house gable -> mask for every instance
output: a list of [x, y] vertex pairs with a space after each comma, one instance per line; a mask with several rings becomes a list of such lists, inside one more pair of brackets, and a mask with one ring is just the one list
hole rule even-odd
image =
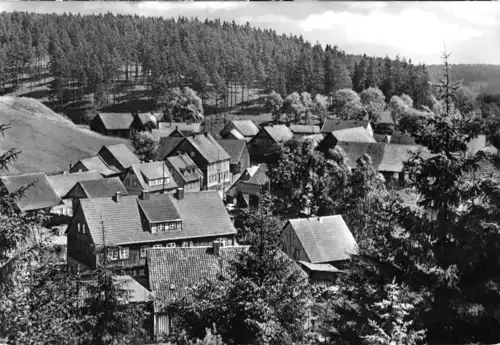
[[282, 234], [281, 239], [282, 250], [291, 258], [297, 261], [304, 261], [311, 262], [301, 242], [297, 236], [294, 230], [289, 221], [284, 225], [284, 230]]

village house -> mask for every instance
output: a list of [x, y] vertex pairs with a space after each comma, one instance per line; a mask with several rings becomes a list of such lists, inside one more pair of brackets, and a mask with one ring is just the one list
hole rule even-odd
[[106, 163], [102, 159], [99, 155], [93, 157], [82, 159], [78, 161], [74, 164], [70, 163], [70, 167], [69, 172], [71, 173], [91, 171], [96, 171], [100, 173], [104, 177], [109, 177], [116, 176], [120, 174], [120, 172], [117, 168], [113, 167], [108, 167]]
[[155, 193], [172, 192], [176, 190], [177, 185], [164, 161], [159, 161], [155, 162], [151, 161], [150, 162], [137, 164], [132, 164], [125, 174], [123, 182], [129, 194], [133, 194], [137, 195], [141, 193], [142, 190], [147, 190], [151, 193]]
[[249, 141], [251, 139], [259, 132], [259, 129], [255, 123], [251, 120], [232, 120], [221, 130], [220, 134], [221, 138], [228, 139], [237, 139]]
[[217, 141], [224, 150], [231, 156], [230, 165], [230, 171], [232, 175], [232, 182], [236, 181], [240, 177], [242, 172], [250, 166], [250, 156], [247, 147], [247, 140], [229, 139], [221, 139]]
[[195, 122], [188, 123], [186, 122], [159, 122], [159, 126], [158, 129], [161, 130], [172, 130], [172, 131], [176, 130], [180, 132], [183, 136], [188, 136], [194, 134], [200, 134], [201, 132], [201, 123]]
[[268, 167], [266, 163], [262, 163], [257, 166], [253, 166], [245, 170], [240, 177], [229, 189], [226, 194], [228, 197], [228, 201], [240, 208], [245, 208], [249, 207], [253, 208], [257, 208], [259, 203], [260, 197], [267, 192], [270, 192], [270, 181], [267, 175]]
[[181, 138], [185, 137], [183, 133], [177, 128], [172, 128], [174, 129], [153, 129], [151, 133], [153, 137], [157, 138], [158, 139], [170, 137], [176, 137]]
[[326, 281], [333, 282], [340, 271], [345, 265], [352, 254], [357, 254], [357, 244], [353, 236], [341, 215], [334, 215], [330, 216], [292, 219], [288, 220], [284, 226], [281, 238], [281, 249], [290, 257], [297, 261], [309, 275], [310, 279], [316, 281]]
[[[81, 181], [76, 184], [66, 195], [67, 198], [76, 199], [89, 198], [112, 197], [116, 192], [120, 192], [122, 196], [123, 195], [127, 195], [128, 193], [120, 178], [116, 177], [106, 178], [93, 180]], [[72, 205], [75, 206], [75, 201]]]
[[290, 127], [290, 129], [294, 135], [294, 137], [300, 137], [318, 134], [320, 133], [320, 127], [317, 125], [308, 125], [294, 124], [290, 124], [289, 129]]
[[185, 137], [161, 137], [159, 141], [159, 144], [157, 152], [157, 157], [164, 160], [169, 156], [179, 153], [173, 150], [183, 141]]
[[153, 114], [149, 113], [144, 113], [132, 112], [133, 120], [130, 126], [131, 132], [131, 133], [138, 132], [146, 131], [150, 132], [158, 127], [157, 121], [155, 116]]
[[195, 192], [200, 191], [203, 184], [203, 175], [202, 171], [198, 168], [192, 159], [186, 154], [180, 154], [176, 156], [171, 156], [166, 158], [165, 162], [168, 168], [178, 187], [183, 188], [187, 192]]
[[188, 154], [202, 172], [203, 174], [203, 184], [202, 189], [220, 189], [231, 182], [230, 169], [230, 163], [231, 157], [209, 133], [192, 135], [185, 138], [175, 147], [171, 151], [167, 156], [178, 155], [179, 153]]
[[134, 116], [130, 113], [97, 113], [90, 123], [90, 128], [91, 130], [107, 136], [114, 136], [118, 137], [129, 138], [131, 133], [131, 125], [134, 120]]
[[119, 144], [109, 145], [105, 145], [101, 148], [97, 154], [103, 161], [111, 170], [117, 170], [121, 173], [124, 173], [131, 165], [136, 164], [140, 164], [141, 162], [139, 158], [135, 154], [125, 143], [121, 143]]
[[[149, 285], [150, 289], [158, 299], [154, 304], [154, 330], [155, 338], [168, 336], [175, 326], [175, 315], [167, 308], [171, 303], [182, 298], [188, 302], [193, 301], [188, 289], [196, 284], [217, 279], [221, 276], [228, 278], [228, 269], [233, 261], [238, 260], [240, 253], [249, 251], [249, 246], [228, 246], [218, 242], [213, 242], [211, 246], [203, 247], [179, 248], [161, 248], [149, 250], [147, 254], [147, 266], [149, 277]], [[299, 266], [291, 262], [289, 274], [297, 274], [307, 285], [307, 275]], [[278, 251], [279, 258], [287, 258], [284, 253]], [[309, 327], [310, 318], [305, 323], [304, 327]]]
[[81, 172], [73, 173], [63, 172], [62, 174], [48, 175], [47, 178], [50, 184], [62, 201], [61, 205], [54, 206], [50, 211], [50, 213], [61, 216], [57, 221], [60, 222], [68, 222], [73, 214], [73, 209], [72, 198], [67, 196], [68, 192], [79, 182], [91, 180], [99, 180], [104, 178], [96, 171], [88, 171], [86, 172]]
[[185, 193], [183, 189], [178, 189], [176, 194], [151, 194], [147, 191], [143, 191], [140, 196], [123, 196], [118, 192], [112, 198], [79, 199], [72, 219], [67, 229], [68, 244], [67, 248], [68, 266], [74, 271], [79, 268], [89, 267], [95, 269], [99, 262], [99, 255], [94, 249], [106, 244], [116, 246], [107, 253], [110, 267], [121, 268], [125, 273], [134, 276], [144, 276], [145, 260], [148, 247], [173, 247], [206, 246], [217, 240], [225, 242], [229, 245], [234, 245], [236, 232], [223, 203], [216, 191]]
[[276, 144], [287, 141], [293, 138], [293, 134], [289, 128], [285, 125], [270, 125], [262, 127], [258, 133], [248, 142], [248, 147], [251, 159], [251, 164], [254, 165], [260, 163], [264, 163], [266, 155], [271, 147]]
[[330, 119], [326, 119], [321, 128], [320, 132], [326, 135], [327, 134], [336, 131], [347, 129], [357, 128], [359, 127], [364, 128], [373, 138], [374, 132], [370, 120], [344, 120], [336, 118], [334, 119], [328, 118]]
[[15, 199], [15, 205], [19, 211], [25, 212], [29, 215], [33, 215], [36, 211], [45, 211], [49, 212], [53, 207], [63, 204], [61, 197], [56, 192], [50, 183], [45, 173], [28, 173], [30, 174], [25, 174], [0, 177], [1, 184], [0, 189], [2, 195], [14, 194], [24, 188], [24, 196]]
[[339, 143], [343, 142], [362, 143], [377, 143], [374, 137], [369, 134], [367, 130], [361, 127], [354, 127], [356, 128], [351, 128], [334, 131], [329, 133], [325, 135], [324, 139], [318, 144], [317, 149], [324, 153], [333, 148]]

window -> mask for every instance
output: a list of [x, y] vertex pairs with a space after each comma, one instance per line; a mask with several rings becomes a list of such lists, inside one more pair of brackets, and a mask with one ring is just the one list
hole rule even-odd
[[120, 259], [128, 259], [129, 257], [129, 248], [127, 247], [120, 247], [119, 251]]
[[165, 224], [163, 223], [159, 223], [158, 226], [158, 232], [163, 231], [165, 231]]
[[140, 256], [141, 258], [146, 257], [147, 253], [147, 251], [149, 248], [149, 246], [141, 246], [140, 249]]
[[282, 243], [282, 248], [283, 252], [287, 253], [287, 248], [285, 243]]
[[228, 238], [218, 238], [217, 241], [221, 242], [225, 245], [226, 245], [228, 240], [226, 239]]
[[300, 256], [300, 248], [294, 248], [293, 258], [296, 260], [298, 260]]
[[132, 182], [133, 187], [137, 187], [137, 180], [133, 180], [133, 184]]
[[160, 248], [163, 246], [160, 244], [157, 244], [153, 245], [153, 248]]
[[151, 229], [152, 233], [156, 233], [158, 230], [157, 224], [152, 224]]
[[165, 247], [170, 248], [176, 247], [175, 243], [171, 242], [166, 244], [165, 243]]
[[118, 249], [109, 249], [108, 252], [108, 259], [114, 261], [114, 260], [118, 260]]
[[193, 246], [193, 242], [191, 241], [183, 241], [182, 243], [182, 247], [191, 247]]
[[81, 231], [81, 224], [77, 222], [77, 230], [79, 234]]
[[72, 210], [72, 208], [68, 208], [67, 213], [68, 216], [72, 216], [73, 215]]
[[130, 186], [130, 181], [127, 177], [127, 179], [125, 179], [125, 186]]

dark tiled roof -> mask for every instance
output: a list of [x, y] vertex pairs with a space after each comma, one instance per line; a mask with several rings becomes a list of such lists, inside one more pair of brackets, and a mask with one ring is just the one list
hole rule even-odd
[[[175, 127], [174, 129], [153, 129], [151, 133], [153, 137], [158, 138], [164, 138], [169, 137], [176, 131]], [[182, 134], [183, 133], [179, 132], [180, 133]]]
[[289, 222], [302, 245], [311, 263], [324, 263], [344, 260], [349, 259], [349, 255], [357, 252], [357, 244], [352, 234], [340, 214], [331, 216], [297, 219], [290, 219]]
[[65, 197], [68, 192], [79, 182], [83, 181], [103, 179], [102, 175], [96, 171], [87, 171], [89, 172], [66, 173], [46, 176], [49, 182], [55, 191], [61, 198]]
[[390, 143], [392, 144], [411, 145], [416, 145], [416, 143], [414, 139], [407, 133], [402, 132], [398, 131], [394, 131], [390, 137]]
[[82, 199], [80, 204], [86, 219], [94, 243], [98, 244], [102, 242], [102, 230], [104, 225], [106, 241], [116, 244], [136, 243], [140, 242], [144, 243], [172, 239], [195, 238], [222, 235], [235, 234], [236, 230], [228, 215], [222, 200], [216, 191], [186, 192], [183, 200], [178, 200], [169, 194], [150, 195], [150, 199], [159, 201], [163, 198], [171, 198], [183, 222], [183, 230], [157, 233], [151, 233], [146, 227], [140, 214], [137, 196], [121, 196], [118, 204], [111, 198]]
[[231, 129], [225, 137], [228, 137], [230, 135], [237, 139], [247, 140], [247, 141], [252, 138], [250, 137], [246, 137], [240, 132], [236, 129], [235, 128]]
[[264, 185], [270, 181], [267, 175], [268, 167], [269, 166], [265, 163], [261, 163], [255, 172], [246, 183], [252, 184], [259, 185], [263, 186]]
[[320, 127], [317, 125], [306, 125], [292, 124], [290, 125], [290, 129], [293, 133], [306, 134], [316, 134], [320, 132]]
[[158, 155], [160, 158], [164, 158], [171, 154], [173, 151], [185, 138], [179, 137], [162, 137], [159, 142]]
[[191, 182], [196, 181], [203, 177], [203, 173], [201, 171], [187, 154], [183, 154], [176, 156], [171, 156], [166, 159], [171, 165], [181, 176], [185, 182]]
[[156, 124], [157, 122], [156, 118], [153, 114], [149, 113], [138, 113], [137, 115], [140, 121], [143, 125], [150, 123]]
[[226, 125], [220, 133], [221, 137], [225, 137], [230, 131], [233, 127], [234, 128], [245, 137], [252, 137], [256, 135], [259, 131], [259, 129], [255, 123], [251, 120], [233, 120], [227, 125]]
[[113, 177], [111, 178], [100, 179], [96, 180], [84, 181], [78, 183], [85, 192], [88, 198], [92, 198], [109, 197], [114, 196], [116, 192], [120, 192], [122, 196], [128, 194], [126, 189], [119, 177]]
[[[137, 164], [133, 164], [130, 168], [136, 176], [142, 189], [145, 189], [151, 191], [157, 191], [165, 189], [173, 189], [177, 187], [177, 184], [171, 175], [169, 170], [165, 163], [162, 161], [160, 162], [154, 162]], [[150, 186], [146, 181], [144, 177], [148, 178], [148, 180], [154, 179], [158, 179], [162, 178], [162, 171], [166, 179], [164, 184]]]
[[123, 130], [130, 129], [132, 123], [134, 119], [132, 113], [99, 113], [96, 115], [100, 117], [106, 129], [111, 130]]
[[4, 184], [9, 193], [14, 193], [27, 186], [33, 183], [33, 185], [25, 191], [25, 195], [16, 202], [17, 206], [23, 211], [28, 211], [42, 209], [52, 207], [61, 204], [61, 199], [49, 182], [46, 175], [43, 173], [31, 173], [33, 174], [28, 174], [9, 176], [4, 176], [0, 178]]
[[285, 141], [287, 141], [293, 138], [293, 132], [285, 125], [274, 125], [270, 126], [264, 126], [262, 130], [266, 131], [276, 142]]
[[233, 164], [237, 164], [239, 161], [243, 153], [246, 148], [247, 141], [243, 139], [244, 140], [234, 139], [219, 139], [221, 140], [217, 140], [217, 141], [222, 148], [231, 156], [231, 160], [230, 163]]
[[353, 128], [349, 128], [340, 130], [333, 131], [332, 134], [337, 140], [339, 142], [359, 142], [376, 143], [376, 141], [365, 128], [361, 127], [357, 127]]
[[123, 167], [127, 168], [134, 164], [140, 164], [140, 159], [132, 152], [128, 146], [123, 143], [118, 144], [110, 145], [104, 145], [108, 150], [120, 163]]
[[198, 135], [185, 137], [190, 143], [205, 159], [209, 163], [213, 163], [224, 160], [231, 159], [231, 157], [217, 141], [209, 134], [202, 134]]
[[187, 247], [165, 248], [153, 248], [148, 250], [147, 257], [147, 262], [150, 287], [157, 298], [168, 303], [178, 298], [190, 297], [187, 289], [192, 287], [197, 284], [210, 280], [216, 279], [221, 274], [227, 274], [227, 269], [233, 261], [237, 260], [242, 251], [248, 251], [249, 246], [228, 246], [226, 247], [221, 247], [219, 255], [214, 255], [212, 247]]
[[361, 127], [366, 129], [369, 123], [369, 121], [363, 120], [364, 121], [354, 120], [329, 119], [326, 119], [321, 129], [321, 133], [327, 133], [339, 130], [352, 128]]
[[137, 200], [141, 208], [149, 222], [160, 222], [180, 220], [181, 216], [177, 210], [172, 198], [151, 198], [148, 200]]
[[105, 176], [111, 175], [120, 172], [116, 169], [112, 169], [106, 165], [106, 163], [99, 157], [101, 156], [97, 156], [93, 157], [80, 160], [79, 162], [89, 170], [89, 171], [94, 170], [98, 171], [101, 174]]

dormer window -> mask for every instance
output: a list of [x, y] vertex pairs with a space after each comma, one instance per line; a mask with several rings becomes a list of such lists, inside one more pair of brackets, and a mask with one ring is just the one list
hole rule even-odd
[[152, 233], [163, 232], [173, 231], [182, 230], [182, 221], [178, 220], [174, 220], [176, 221], [169, 221], [154, 223], [151, 224], [151, 231]]

